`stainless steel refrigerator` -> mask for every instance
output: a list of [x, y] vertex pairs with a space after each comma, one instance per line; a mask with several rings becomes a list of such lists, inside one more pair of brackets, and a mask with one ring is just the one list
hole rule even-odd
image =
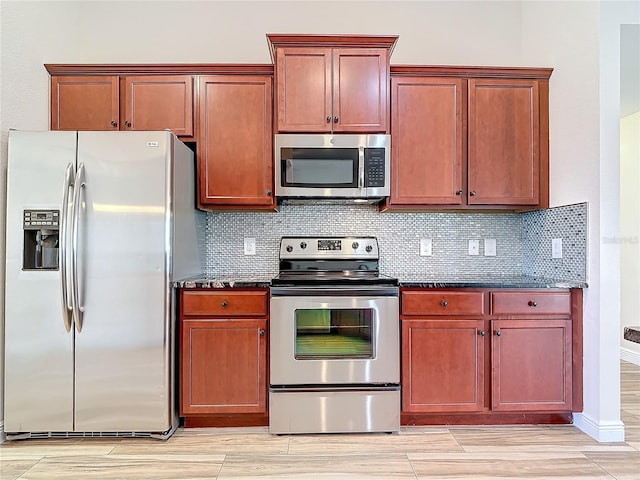
[[149, 436], [167, 439], [177, 427], [175, 376], [175, 301], [171, 286], [172, 280], [201, 274], [195, 201], [194, 157], [192, 151], [169, 131], [135, 132], [49, 131], [37, 132], [11, 130], [8, 144], [5, 305], [4, 429], [8, 438], [55, 436]]

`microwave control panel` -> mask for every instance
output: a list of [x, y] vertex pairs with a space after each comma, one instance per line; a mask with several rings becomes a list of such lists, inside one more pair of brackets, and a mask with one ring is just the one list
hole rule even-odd
[[365, 187], [385, 187], [385, 148], [365, 148], [364, 156], [365, 168]]

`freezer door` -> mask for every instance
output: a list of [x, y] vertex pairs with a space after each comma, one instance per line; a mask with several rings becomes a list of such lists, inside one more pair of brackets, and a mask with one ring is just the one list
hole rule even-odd
[[77, 431], [123, 432], [163, 432], [171, 427], [170, 347], [172, 340], [169, 310], [169, 294], [167, 277], [169, 216], [167, 210], [172, 135], [168, 132], [78, 132], [78, 169], [84, 164], [85, 183], [82, 191], [77, 234], [78, 290], [83, 319], [80, 332], [76, 327], [76, 405], [75, 426]]
[[70, 163], [75, 169], [76, 143], [76, 132], [51, 131], [44, 132], [9, 131], [8, 147], [6, 249], [4, 380], [4, 429], [6, 433], [73, 431], [73, 330], [67, 332], [63, 319], [62, 310], [60, 270], [23, 270], [23, 253], [24, 239], [23, 220], [24, 210], [61, 210], [65, 170]]

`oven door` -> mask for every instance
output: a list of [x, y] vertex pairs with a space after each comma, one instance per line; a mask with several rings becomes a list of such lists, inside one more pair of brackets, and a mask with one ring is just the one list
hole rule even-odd
[[294, 296], [280, 295], [271, 297], [270, 322], [270, 382], [272, 386], [310, 385], [381, 384], [398, 384], [400, 376], [399, 357], [399, 305], [397, 296]]

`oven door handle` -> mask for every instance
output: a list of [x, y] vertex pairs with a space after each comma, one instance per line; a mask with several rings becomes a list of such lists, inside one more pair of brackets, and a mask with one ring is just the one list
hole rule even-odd
[[271, 296], [310, 296], [314, 297], [327, 296], [365, 296], [369, 297], [394, 296], [399, 296], [399, 288], [394, 286], [369, 288], [365, 287], [325, 287], [312, 286], [308, 287], [270, 287], [270, 292]]

